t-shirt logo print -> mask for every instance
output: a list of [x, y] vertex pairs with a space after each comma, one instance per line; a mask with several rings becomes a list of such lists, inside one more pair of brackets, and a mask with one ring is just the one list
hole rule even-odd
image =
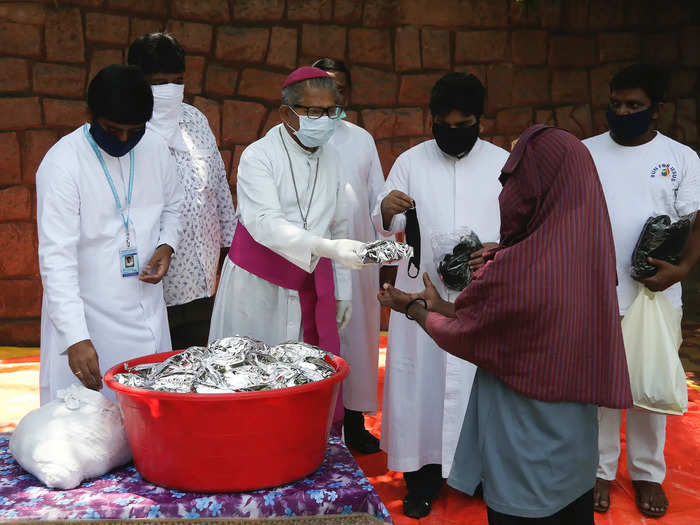
[[677, 178], [677, 169], [668, 163], [660, 163], [652, 169], [650, 177], [653, 178], [659, 177], [666, 178], [670, 178], [673, 183]]

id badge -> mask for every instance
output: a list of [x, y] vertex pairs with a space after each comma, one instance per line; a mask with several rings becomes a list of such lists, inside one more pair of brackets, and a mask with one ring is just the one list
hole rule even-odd
[[126, 248], [120, 250], [120, 261], [122, 277], [127, 277], [134, 276], [139, 274], [139, 267], [137, 249], [135, 248]]

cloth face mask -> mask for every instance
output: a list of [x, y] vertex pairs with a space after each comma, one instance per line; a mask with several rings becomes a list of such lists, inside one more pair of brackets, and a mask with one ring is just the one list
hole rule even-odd
[[[406, 210], [404, 213], [406, 217], [405, 233], [406, 243], [413, 248], [413, 255], [409, 260], [407, 268], [407, 273], [410, 278], [417, 278], [420, 270], [421, 256], [421, 243], [420, 228], [417, 216], [416, 207]], [[415, 269], [413, 274], [411, 270], [412, 266]]]
[[168, 84], [156, 85], [151, 86], [154, 101], [152, 117], [147, 124], [148, 128], [151, 129], [163, 137], [169, 145], [181, 149], [184, 144], [181, 139], [179, 124], [182, 114], [182, 105], [184, 97], [184, 84], [166, 83]]
[[126, 141], [122, 141], [107, 133], [97, 122], [92, 122], [90, 128], [90, 133], [98, 145], [102, 149], [108, 154], [114, 157], [120, 157], [125, 155], [135, 147], [145, 134], [145, 127], [138, 133], [132, 136]]
[[298, 115], [291, 107], [289, 108], [299, 117], [299, 130], [295, 130], [285, 122], [285, 125], [287, 125], [305, 147], [313, 148], [321, 146], [329, 141], [336, 129], [337, 119], [332, 119], [326, 115], [319, 118], [313, 119], [307, 116]]
[[473, 147], [478, 137], [479, 129], [479, 120], [473, 126], [452, 128], [446, 125], [434, 123], [432, 129], [435, 140], [442, 151], [449, 155], [456, 157], [460, 159], [469, 153]]
[[642, 135], [648, 130], [652, 122], [652, 108], [634, 113], [623, 115], [619, 115], [609, 108], [606, 113], [606, 117], [610, 130], [614, 136], [624, 139], [633, 139]]

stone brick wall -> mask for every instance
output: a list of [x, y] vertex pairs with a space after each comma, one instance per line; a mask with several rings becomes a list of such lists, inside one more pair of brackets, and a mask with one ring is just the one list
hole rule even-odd
[[487, 87], [487, 111], [483, 123], [483, 136], [504, 147], [532, 122], [553, 122], [583, 137], [603, 130], [609, 75], [630, 62], [644, 60], [668, 65], [673, 71], [671, 94], [660, 127], [681, 141], [697, 147], [698, 69], [700, 65], [700, 29], [694, 0], [540, 0], [539, 6], [526, 13], [515, 0], [59, 0], [30, 2], [0, 1], [0, 298], [0, 344], [36, 344], [38, 340], [41, 291], [36, 253], [34, 173], [43, 155], [58, 137], [77, 127], [85, 118], [84, 94], [88, 80], [104, 65], [123, 61], [128, 43], [142, 33], [165, 29], [175, 34], [187, 51], [186, 98], [206, 114], [217, 137], [235, 190], [236, 166], [243, 148], [276, 123], [279, 88], [288, 71], [324, 55], [345, 60], [351, 67], [354, 86], [351, 119], [366, 127], [375, 137], [386, 174], [396, 156], [431, 133], [426, 105], [430, 87], [442, 73], [453, 70], [474, 72]]

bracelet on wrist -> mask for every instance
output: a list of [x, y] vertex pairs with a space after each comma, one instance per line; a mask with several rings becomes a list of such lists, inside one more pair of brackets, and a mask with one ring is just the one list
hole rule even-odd
[[415, 320], [415, 318], [411, 317], [409, 313], [409, 310], [412, 305], [418, 302], [422, 302], [423, 304], [423, 309], [424, 307], [427, 311], [427, 301], [423, 298], [419, 297], [410, 301], [407, 305], [405, 309], [405, 315], [407, 319], [411, 320]]

